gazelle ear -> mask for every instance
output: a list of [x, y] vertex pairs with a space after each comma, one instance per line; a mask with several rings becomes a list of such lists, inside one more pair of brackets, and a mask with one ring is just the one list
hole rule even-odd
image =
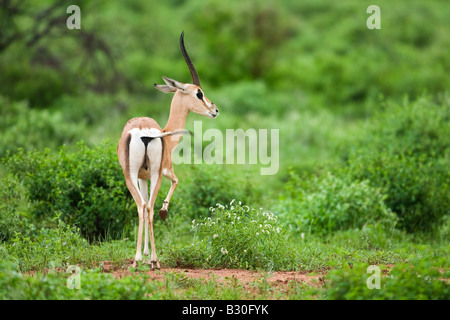
[[167, 85], [182, 91], [186, 91], [184, 90], [188, 87], [183, 83], [179, 82], [173, 79], [168, 78], [164, 76], [162, 77], [164, 81]]
[[164, 76], [163, 77], [164, 82], [168, 85], [159, 85], [155, 84], [155, 87], [159, 90], [166, 93], [170, 92], [174, 92], [178, 90], [185, 92], [185, 90], [187, 87], [186, 85], [173, 79], [168, 78]]
[[174, 92], [178, 90], [179, 90], [184, 93], [186, 93], [187, 86], [183, 83], [179, 82], [180, 81], [175, 80], [165, 77], [163, 77], [164, 82], [168, 85], [160, 85], [155, 83], [155, 87], [160, 91], [165, 92]]
[[158, 85], [155, 83], [154, 85], [157, 90], [158, 88], [158, 90], [166, 93], [175, 92], [177, 91], [177, 89], [168, 85]]

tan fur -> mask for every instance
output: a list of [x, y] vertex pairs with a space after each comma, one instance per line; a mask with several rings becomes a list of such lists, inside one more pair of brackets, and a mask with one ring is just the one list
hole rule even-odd
[[[155, 120], [145, 117], [134, 118], [128, 121], [125, 126], [118, 144], [117, 153], [125, 178], [127, 186], [138, 208], [139, 224], [137, 247], [134, 266], [141, 258], [143, 224], [145, 220], [145, 241], [144, 254], [149, 254], [148, 245], [148, 229], [150, 229], [151, 251], [150, 263], [153, 268], [160, 268], [156, 253], [153, 231], [153, 224], [154, 204], [161, 185], [162, 174], [171, 181], [171, 186], [168, 194], [159, 213], [162, 219], [166, 219], [168, 206], [173, 193], [178, 184], [178, 180], [173, 170], [172, 153], [182, 136], [178, 134], [184, 128], [186, 119], [190, 111], [212, 118], [218, 116], [218, 111], [215, 105], [204, 96], [196, 70], [184, 46], [184, 32], [180, 37], [180, 47], [191, 74], [194, 84], [185, 84], [169, 78], [163, 77], [165, 85], [154, 85], [159, 91], [175, 93], [171, 105], [169, 118], [166, 127], [162, 130]], [[149, 129], [155, 129], [161, 133], [148, 138], [161, 139], [161, 143], [151, 143], [152, 139], [145, 139], [142, 145], [132, 137], [131, 131], [142, 140], [146, 135], [138, 135], [150, 133]], [[148, 201], [148, 180], [151, 180], [150, 191], [151, 197]], [[130, 153], [131, 142], [133, 145], [134, 153]], [[145, 144], [145, 152], [141, 151]]]
[[[162, 219], [166, 218], [170, 200], [178, 184], [178, 179], [174, 173], [172, 159], [172, 153], [175, 148], [181, 139], [181, 135], [172, 135], [178, 131], [184, 129], [186, 118], [190, 111], [213, 118], [218, 115], [217, 107], [205, 97], [201, 100], [197, 98], [196, 94], [201, 87], [195, 85], [178, 83], [180, 87], [176, 89], [172, 100], [169, 118], [166, 127], [162, 130], [156, 121], [150, 118], [144, 117], [134, 118], [128, 121], [124, 128], [118, 145], [117, 152], [118, 156], [125, 178], [127, 186], [138, 208], [139, 222], [139, 230], [137, 250], [135, 261], [140, 260], [140, 253], [142, 242], [142, 224], [145, 219], [145, 244], [144, 255], [148, 249], [147, 238], [147, 229], [149, 226], [152, 251], [150, 262], [153, 268], [159, 268], [159, 263], [156, 254], [153, 232], [153, 211], [155, 200], [160, 188], [162, 175], [163, 175], [171, 181], [171, 186], [168, 194], [159, 213]], [[162, 137], [162, 154], [159, 175], [151, 199], [146, 203], [130, 176], [130, 170], [129, 166], [130, 160], [129, 146], [130, 138], [130, 130], [135, 129], [157, 129], [169, 135]], [[151, 179], [149, 167], [145, 168], [145, 164], [153, 159], [149, 159], [144, 162], [138, 173], [138, 178], [145, 181]]]

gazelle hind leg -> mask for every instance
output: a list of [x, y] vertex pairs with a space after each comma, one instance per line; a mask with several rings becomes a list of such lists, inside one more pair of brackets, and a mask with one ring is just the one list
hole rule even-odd
[[147, 205], [149, 213], [149, 225], [151, 248], [150, 264], [152, 269], [159, 269], [160, 265], [157, 257], [155, 245], [153, 228], [154, 206], [156, 199], [158, 193], [161, 185], [161, 171], [162, 147], [162, 143], [160, 139], [155, 139], [148, 144], [147, 151], [147, 156], [150, 161], [149, 165], [150, 177], [150, 199]]
[[142, 197], [141, 193], [139, 191], [137, 183], [137, 173], [130, 173], [130, 182], [127, 181], [127, 186], [135, 201], [137, 206], [138, 212], [139, 221], [137, 245], [136, 250], [135, 260], [132, 267], [135, 267], [137, 262], [142, 260], [141, 250], [142, 248], [142, 237], [144, 222], [144, 217], [147, 210], [147, 204]]
[[150, 196], [150, 200], [148, 204], [149, 216], [150, 241], [151, 243], [151, 254], [149, 263], [150, 263], [152, 269], [160, 269], [160, 265], [157, 257], [155, 244], [154, 237], [153, 226], [154, 208], [154, 204], [161, 185], [161, 176], [154, 174], [151, 178]]
[[132, 136], [129, 145], [129, 166], [124, 171], [128, 179], [126, 179], [126, 183], [129, 190], [132, 195], [135, 202], [138, 210], [139, 222], [135, 260], [133, 264], [134, 268], [136, 266], [136, 262], [142, 260], [141, 249], [142, 251], [142, 237], [144, 222], [144, 218], [146, 214], [147, 210], [147, 201], [145, 201], [139, 189], [138, 182], [138, 172], [142, 165], [145, 155], [145, 145], [141, 142], [140, 137]]
[[[147, 205], [145, 210], [144, 211], [144, 255], [149, 255], [150, 253], [148, 243], [148, 231], [149, 215], [149, 211]], [[146, 204], [148, 203], [148, 185], [147, 180], [141, 179], [139, 179], [139, 185], [140, 193], [143, 199]]]

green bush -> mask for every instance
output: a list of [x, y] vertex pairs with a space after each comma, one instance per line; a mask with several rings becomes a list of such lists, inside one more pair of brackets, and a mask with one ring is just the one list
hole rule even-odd
[[245, 183], [233, 175], [231, 171], [221, 165], [204, 165], [191, 165], [190, 170], [184, 169], [188, 171], [187, 175], [184, 180], [179, 182], [185, 184], [182, 191], [177, 189], [174, 198], [181, 198], [177, 202], [183, 201], [185, 205], [189, 205], [191, 212], [189, 216], [192, 219], [199, 217], [208, 215], [210, 207], [214, 206], [218, 203], [225, 203], [234, 198], [238, 198], [247, 200], [249, 195], [246, 195], [245, 187]]
[[373, 117], [369, 119], [365, 127], [366, 131], [361, 137], [360, 141], [352, 148], [363, 150], [365, 154], [369, 154], [373, 156], [377, 153], [386, 153], [390, 155], [404, 155], [410, 157], [420, 157], [425, 156], [429, 159], [437, 159], [447, 156], [450, 146], [450, 137], [448, 123], [450, 116], [450, 97], [447, 95], [442, 95], [435, 98], [423, 96], [413, 102], [406, 98], [402, 103], [384, 102], [379, 110], [374, 113]]
[[367, 281], [371, 282], [372, 279], [368, 279], [373, 273], [367, 273], [368, 264], [360, 264], [354, 265], [352, 269], [346, 268], [333, 270], [328, 273], [327, 278], [328, 282], [325, 294], [325, 298], [335, 300], [366, 300], [370, 299], [383, 300], [448, 300], [450, 297], [450, 287], [447, 282], [450, 275], [447, 271], [442, 273], [436, 268], [432, 267], [430, 263], [425, 261], [415, 265], [403, 264], [399, 264], [389, 270], [387, 275], [381, 274], [380, 283], [380, 289], [369, 289], [367, 285]]
[[[276, 58], [279, 47], [292, 36], [294, 18], [286, 12], [283, 7], [273, 1], [265, 3], [250, 1], [238, 3], [227, 3], [217, 0], [206, 3], [199, 1], [193, 1], [184, 6], [183, 18], [186, 17], [193, 29], [202, 30], [202, 32], [198, 32], [202, 37], [198, 43], [202, 43], [204, 55], [197, 58], [199, 68], [202, 72], [202, 77], [214, 84], [219, 82], [228, 83], [238, 80], [249, 80], [267, 77]], [[222, 68], [209, 68], [213, 65], [222, 66]]]
[[217, 268], [236, 268], [272, 270], [289, 269], [295, 269], [298, 263], [296, 253], [276, 215], [261, 209], [253, 209], [234, 200], [227, 205], [218, 204], [214, 207], [210, 208], [212, 216], [192, 220], [192, 229], [194, 233], [194, 240], [192, 244], [177, 251], [173, 249], [169, 254], [172, 260], [178, 261], [182, 265], [190, 265]]
[[6, 242], [12, 238], [18, 231], [28, 235], [35, 230], [35, 225], [31, 223], [26, 211], [27, 202], [24, 198], [24, 192], [23, 188], [19, 182], [11, 176], [8, 176], [1, 180], [0, 185], [0, 242]]
[[325, 234], [340, 230], [359, 229], [368, 224], [381, 223], [387, 229], [395, 227], [395, 216], [385, 204], [385, 195], [377, 188], [372, 187], [367, 181], [349, 181], [329, 173], [324, 177], [314, 177], [302, 182], [296, 173], [291, 172], [291, 176], [285, 188], [285, 194], [279, 205], [278, 215], [282, 224], [290, 227], [294, 232]]
[[136, 212], [133, 208], [131, 199], [115, 152], [115, 147], [107, 142], [99, 144], [92, 148], [88, 147], [85, 143], [80, 142], [72, 153], [68, 147], [61, 147], [57, 153], [53, 153], [49, 150], [26, 153], [22, 151], [4, 161], [11, 172], [21, 180], [29, 195], [29, 199], [32, 204], [31, 212], [40, 219], [51, 219], [56, 213], [61, 212], [61, 219], [68, 224], [79, 227], [83, 236], [91, 240], [108, 235], [114, 239], [129, 231], [134, 225], [136, 218]]
[[[66, 74], [62, 73], [58, 70], [29, 62], [33, 58], [27, 57], [18, 57], [19, 54], [16, 53], [13, 58], [6, 59], [4, 54], [0, 60], [0, 67], [3, 71], [0, 75], [0, 95], [4, 95], [9, 97], [14, 100], [23, 101], [27, 101], [31, 107], [35, 107], [46, 108], [50, 106], [52, 102], [64, 93], [73, 92], [74, 83], [68, 84]], [[12, 64], [9, 60], [9, 59], [13, 60]], [[27, 51], [23, 50], [22, 53]]]
[[46, 269], [51, 266], [56, 267], [66, 266], [76, 262], [80, 250], [86, 250], [87, 242], [81, 236], [78, 228], [65, 224], [60, 218], [58, 214], [53, 220], [56, 224], [56, 228], [44, 228], [34, 231], [32, 235], [26, 235], [28, 230], [20, 230], [6, 243], [4, 248], [7, 252], [2, 252], [2, 260], [11, 260], [15, 261], [18, 269], [22, 271]]
[[428, 233], [438, 230], [445, 216], [448, 215], [449, 201], [448, 195], [449, 191], [449, 173], [447, 169], [428, 161], [423, 157], [417, 158], [404, 156], [380, 154], [372, 158], [364, 157], [350, 159], [350, 171], [353, 176], [360, 179], [368, 179], [373, 185], [378, 187], [387, 195], [385, 203], [398, 216], [398, 227], [410, 233]]
[[1, 261], [0, 266], [0, 299], [9, 300], [64, 300], [68, 299], [83, 300], [97, 300], [101, 299], [108, 300], [124, 300], [161, 299], [161, 292], [164, 287], [163, 283], [151, 281], [148, 275], [142, 274], [138, 277], [129, 276], [119, 279], [110, 274], [101, 272], [97, 269], [84, 271], [81, 267], [80, 278], [80, 289], [68, 289], [67, 283], [70, 273], [60, 272], [37, 273], [32, 276], [28, 276], [16, 271], [16, 265], [8, 261]]
[[217, 105], [225, 107], [227, 109], [227, 113], [230, 112], [241, 115], [251, 113], [258, 113], [266, 116], [269, 115], [282, 115], [292, 111], [289, 107], [297, 102], [298, 96], [287, 95], [285, 92], [279, 91], [275, 91], [263, 81], [259, 80], [255, 80], [253, 81], [238, 81], [221, 87], [221, 90], [214, 92], [214, 100]]
[[449, 110], [449, 101], [444, 99], [440, 102], [434, 102], [428, 98], [423, 98], [413, 103], [406, 102], [402, 105], [390, 104], [382, 111], [376, 114], [369, 124], [366, 133], [351, 148], [347, 169], [350, 179], [367, 180], [374, 186], [381, 189], [387, 196], [385, 201], [388, 207], [397, 214], [399, 220], [398, 227], [412, 233], [416, 232], [429, 233], [440, 227], [443, 218], [448, 215], [449, 199], [449, 188], [448, 153], [450, 145], [448, 126]]
[[14, 154], [20, 147], [26, 150], [41, 149], [48, 147], [57, 147], [63, 144], [69, 144], [78, 140], [81, 136], [84, 124], [74, 123], [66, 120], [65, 115], [59, 111], [41, 110], [31, 109], [27, 102], [15, 102], [0, 96], [0, 107], [2, 114], [0, 118], [0, 157], [6, 156], [8, 150]]

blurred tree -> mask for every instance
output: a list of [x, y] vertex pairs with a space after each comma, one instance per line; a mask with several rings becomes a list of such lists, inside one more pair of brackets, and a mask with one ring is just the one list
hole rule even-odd
[[[79, 30], [69, 30], [65, 24], [69, 16], [65, 9], [73, 2], [66, 0], [43, 3], [20, 0], [0, 0], [0, 65], [3, 71], [0, 77], [0, 93], [14, 99], [21, 100], [28, 100], [31, 107], [49, 107], [60, 95], [78, 93], [85, 88], [101, 92], [116, 90], [119, 86], [128, 85], [126, 77], [121, 74], [115, 66], [113, 53], [108, 43], [93, 31], [83, 27]], [[83, 0], [76, 2], [79, 7], [88, 6], [88, 1]]]

